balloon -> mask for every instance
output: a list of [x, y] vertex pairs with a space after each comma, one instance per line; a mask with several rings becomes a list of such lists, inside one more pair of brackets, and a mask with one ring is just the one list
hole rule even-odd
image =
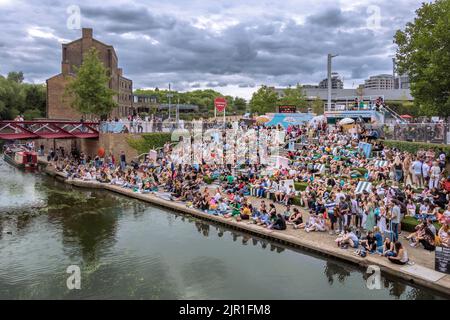
[[104, 148], [100, 147], [102, 148], [99, 148], [97, 153], [99, 157], [104, 157], [105, 153], [105, 152]]

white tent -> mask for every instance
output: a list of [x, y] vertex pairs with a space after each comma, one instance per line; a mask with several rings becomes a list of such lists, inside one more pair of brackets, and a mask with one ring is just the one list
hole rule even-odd
[[327, 122], [327, 118], [323, 115], [318, 115], [320, 116], [316, 116], [312, 118], [309, 122], [310, 125], [316, 125], [322, 123]]
[[341, 125], [345, 125], [352, 124], [356, 121], [354, 119], [348, 118], [343, 118], [345, 119], [340, 120], [338, 124]]

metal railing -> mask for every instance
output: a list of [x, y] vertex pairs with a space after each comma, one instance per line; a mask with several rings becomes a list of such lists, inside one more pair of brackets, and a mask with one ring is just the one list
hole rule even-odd
[[[184, 129], [191, 130], [198, 126], [198, 123], [190, 122], [178, 122], [174, 121], [170, 122], [164, 121], [165, 122], [157, 121], [143, 121], [139, 122], [125, 121], [106, 121], [100, 123], [99, 130], [102, 133], [133, 133], [137, 134], [142, 133], [165, 132], [170, 133], [177, 129]], [[202, 122], [201, 126], [204, 130], [209, 129], [218, 128], [223, 128], [223, 122]]]
[[433, 143], [442, 144], [450, 144], [450, 128], [448, 124], [444, 123], [398, 123], [396, 124], [384, 125], [383, 130], [385, 139], [392, 140]]

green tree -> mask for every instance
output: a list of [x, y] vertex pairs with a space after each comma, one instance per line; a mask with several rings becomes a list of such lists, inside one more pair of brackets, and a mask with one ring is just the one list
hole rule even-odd
[[274, 112], [278, 101], [278, 95], [273, 89], [264, 85], [255, 92], [253, 94], [249, 104], [252, 113], [262, 114], [270, 112]]
[[417, 16], [413, 22], [408, 22], [404, 30], [397, 30], [394, 40], [398, 47], [396, 57], [399, 73], [409, 75], [411, 86], [411, 92], [415, 99], [415, 103], [419, 105], [421, 112], [425, 115], [429, 115], [450, 116], [450, 34], [449, 30], [450, 20], [450, 0], [437, 0], [432, 3], [423, 3], [421, 8], [416, 11]]
[[298, 85], [294, 88], [289, 87], [283, 90], [284, 95], [278, 100], [278, 104], [281, 105], [291, 105], [295, 106], [299, 109], [304, 108], [302, 109], [306, 109], [306, 97], [301, 86], [299, 85]]
[[320, 97], [316, 97], [312, 102], [311, 104], [312, 112], [318, 115], [322, 115], [324, 112], [324, 103]]
[[92, 48], [84, 55], [82, 65], [78, 68], [76, 68], [76, 77], [73, 77], [66, 88], [66, 96], [70, 96], [73, 98], [72, 103], [72, 107], [84, 115], [88, 115], [91, 114], [99, 116], [104, 116], [110, 113], [117, 105], [113, 98], [117, 94], [114, 90], [110, 89], [108, 85], [111, 78], [108, 74], [108, 71], [100, 60], [98, 51], [94, 48]]
[[0, 75], [0, 119], [14, 119], [17, 115], [22, 114], [28, 119], [32, 119], [38, 117], [44, 117], [46, 109], [46, 87], [42, 84], [36, 84], [22, 83], [23, 73], [19, 72], [10, 72], [6, 78]]
[[24, 75], [22, 71], [18, 72], [9, 72], [7, 78], [9, 81], [13, 81], [17, 83], [22, 83], [24, 79]]
[[0, 119], [8, 120], [12, 119], [18, 115], [25, 104], [24, 101], [25, 95], [20, 83], [8, 79], [0, 75]]
[[25, 103], [24, 107], [20, 111], [26, 116], [27, 110], [29, 115], [34, 115], [26, 119], [31, 119], [40, 117], [44, 117], [46, 112], [46, 86], [42, 84], [23, 84], [24, 95]]
[[235, 97], [234, 100], [234, 107], [236, 112], [239, 113], [244, 113], [246, 110], [247, 112], [247, 103], [245, 99], [239, 97]]

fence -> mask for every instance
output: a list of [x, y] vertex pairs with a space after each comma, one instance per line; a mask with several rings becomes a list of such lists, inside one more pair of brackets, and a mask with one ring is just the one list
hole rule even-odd
[[384, 137], [390, 140], [409, 141], [422, 142], [442, 144], [450, 144], [450, 129], [448, 124], [444, 123], [408, 123], [406, 124], [398, 124], [384, 125], [383, 128]]
[[215, 128], [219, 129], [224, 127], [222, 122], [181, 122], [183, 121], [178, 122], [174, 121], [173, 122], [149, 121], [134, 122], [128, 121], [112, 121], [110, 122], [101, 122], [99, 130], [103, 133], [143, 133], [162, 132], [166, 132], [170, 133], [177, 129], [186, 129], [191, 130], [195, 128], [200, 124], [203, 130], [211, 129]]

